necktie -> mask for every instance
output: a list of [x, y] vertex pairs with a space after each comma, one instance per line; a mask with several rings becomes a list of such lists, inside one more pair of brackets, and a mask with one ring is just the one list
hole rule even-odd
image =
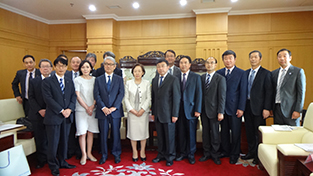
[[286, 70], [284, 69], [282, 69], [281, 77], [280, 78], [278, 82], [277, 88], [276, 101], [280, 101], [279, 102], [281, 101], [280, 92], [281, 85], [283, 81], [286, 74]]
[[181, 90], [185, 90], [186, 80], [186, 73], [184, 73], [183, 76], [182, 84], [183, 84], [182, 88], [184, 88]]
[[160, 78], [159, 88], [162, 84], [163, 78], [163, 76], [160, 77]]
[[75, 72], [74, 74], [74, 78], [76, 78], [78, 76], [78, 72]]
[[206, 89], [208, 89], [210, 82], [210, 74], [208, 74], [207, 77], [205, 85]]
[[248, 97], [250, 100], [250, 93], [252, 85], [254, 80], [255, 70], [252, 70], [252, 71], [249, 78], [248, 83]]
[[230, 77], [230, 69], [227, 69], [226, 80]]
[[64, 87], [63, 80], [64, 79], [60, 78], [60, 82], [59, 82], [62, 93], [64, 94]]
[[28, 82], [25, 84], [27, 84], [26, 87], [26, 91], [25, 94], [26, 92], [25, 98], [29, 99], [28, 98], [28, 93], [30, 81], [32, 78], [32, 72], [29, 73]]
[[172, 68], [170, 68], [169, 71], [170, 74], [173, 75], [172, 72]]
[[111, 79], [109, 78], [112, 76], [108, 76], [107, 89], [110, 90], [111, 83]]

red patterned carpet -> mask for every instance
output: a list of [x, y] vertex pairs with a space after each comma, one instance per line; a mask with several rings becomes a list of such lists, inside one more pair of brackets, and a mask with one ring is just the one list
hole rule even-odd
[[[88, 160], [85, 166], [81, 166], [79, 163], [80, 160], [77, 160], [73, 157], [67, 161], [71, 164], [78, 166], [74, 169], [60, 169], [60, 175], [63, 176], [109, 176], [116, 175], [149, 176], [157, 175], [168, 176], [177, 176], [181, 175], [192, 176], [220, 176], [267, 176], [268, 174], [263, 170], [259, 170], [257, 166], [253, 165], [251, 162], [239, 160], [239, 162], [235, 165], [231, 165], [228, 158], [221, 158], [222, 164], [220, 165], [215, 165], [213, 161], [209, 160], [204, 162], [199, 162], [198, 160], [202, 155], [202, 151], [198, 150], [195, 156], [197, 162], [193, 165], [189, 164], [187, 159], [178, 162], [174, 160], [174, 164], [170, 167], [166, 166], [165, 160], [158, 163], [152, 163], [152, 159], [157, 155], [157, 151], [146, 151], [147, 158], [146, 162], [139, 161], [135, 163], [131, 160], [132, 155], [131, 150], [129, 145], [129, 148], [123, 147], [121, 158], [121, 162], [118, 164], [114, 164], [114, 157], [110, 154], [105, 164], [101, 165], [97, 162], [92, 162]], [[45, 176], [51, 175], [48, 165], [46, 165], [40, 169], [35, 168], [36, 164], [34, 155], [28, 156], [28, 161], [30, 165], [32, 176]], [[96, 150], [94, 153], [95, 157], [99, 160], [100, 156]]]

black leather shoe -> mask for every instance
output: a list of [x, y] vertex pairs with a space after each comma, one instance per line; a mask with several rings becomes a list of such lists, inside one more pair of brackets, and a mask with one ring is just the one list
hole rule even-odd
[[137, 162], [138, 160], [138, 158], [132, 158], [133, 162]]
[[179, 156], [175, 158], [176, 161], [180, 161], [184, 159], [185, 157], [182, 155]]
[[157, 157], [152, 160], [153, 163], [157, 163], [163, 160], [166, 160], [163, 158], [159, 158]]
[[59, 176], [59, 169], [52, 169], [51, 172], [52, 175], [55, 176]]
[[238, 160], [238, 158], [230, 157], [229, 163], [232, 164], [236, 164]]
[[59, 167], [62, 168], [69, 169], [76, 168], [76, 166], [75, 165], [67, 164], [65, 165]]
[[140, 157], [141, 161], [146, 161], [146, 157], [144, 158]]
[[195, 164], [195, 159], [193, 155], [192, 157], [188, 157], [189, 163], [191, 164]]
[[208, 156], [203, 156], [198, 160], [201, 162], [203, 162], [211, 158]]
[[254, 165], [258, 164], [258, 160], [256, 159], [255, 158], [252, 162], [252, 164], [256, 164]]
[[222, 152], [222, 153], [219, 154], [218, 158], [222, 158], [227, 157], [229, 156], [227, 155], [226, 154]]
[[167, 161], [166, 164], [166, 166], [172, 166], [173, 164], [173, 160], [169, 161]]
[[[116, 164], [120, 163], [121, 161], [121, 160], [120, 156], [117, 156], [117, 158], [116, 156], [114, 160]], [[138, 158], [137, 159], [138, 161]]]
[[217, 165], [221, 165], [221, 162], [219, 158], [213, 158], [214, 163]]
[[40, 163], [36, 165], [37, 170], [38, 169], [44, 167], [45, 163]]
[[102, 157], [99, 161], [99, 163], [100, 165], [105, 163], [106, 162], [106, 158]]
[[241, 159], [245, 160], [254, 159], [255, 157], [255, 156], [248, 153], [247, 155], [241, 157]]

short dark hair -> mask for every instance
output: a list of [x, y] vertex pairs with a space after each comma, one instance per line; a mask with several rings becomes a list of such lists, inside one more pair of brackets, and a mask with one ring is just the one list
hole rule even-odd
[[144, 73], [142, 76], [142, 78], [145, 74], [145, 69], [143, 65], [139, 63], [136, 63], [132, 68], [131, 72], [133, 75], [133, 72], [136, 66], [137, 68], [137, 66], [141, 67], [141, 68]]
[[164, 53], [164, 57], [165, 57], [167, 52], [170, 52], [174, 54], [174, 57], [176, 57], [176, 53], [172, 50], [168, 49], [170, 50], [168, 50]]
[[33, 61], [35, 61], [35, 58], [31, 55], [25, 55], [22, 60], [24, 62], [25, 59], [29, 57], [32, 58]]
[[261, 59], [262, 59], [262, 55], [260, 51], [256, 50], [254, 50], [249, 53], [249, 57], [250, 57], [252, 53], [258, 53], [260, 58]]
[[277, 57], [279, 53], [283, 51], [287, 51], [289, 54], [290, 57], [291, 55], [291, 51], [285, 48], [282, 49], [280, 49], [277, 53]]
[[97, 58], [95, 54], [93, 53], [88, 53], [85, 58], [86, 61], [87, 59], [92, 57], [93, 58], [95, 59], [95, 62], [97, 62]]
[[105, 59], [105, 55], [110, 56], [115, 59], [115, 54], [114, 53], [110, 51], [106, 51], [103, 55], [103, 59]]
[[165, 62], [167, 66], [169, 65], [168, 61], [164, 59], [161, 59], [157, 61], [156, 65], [160, 63]]
[[185, 58], [188, 59], [189, 63], [191, 64], [192, 61], [191, 60], [190, 56], [186, 55], [184, 55], [180, 57], [179, 61], [180, 63], [181, 59]]
[[56, 66], [56, 64], [61, 63], [62, 63], [62, 64], [67, 66], [68, 64], [68, 60], [67, 60], [62, 57], [58, 57], [54, 60], [53, 65]]
[[91, 61], [85, 60], [84, 60], [80, 63], [79, 68], [79, 74], [82, 75], [83, 75], [82, 71], [81, 70], [82, 66], [86, 63], [88, 63], [89, 64], [91, 68], [90, 73], [92, 72], [93, 68], [90, 62]]
[[67, 59], [68, 61], [68, 57], [66, 55], [62, 54], [61, 54], [56, 57], [63, 57]]
[[41, 67], [41, 63], [44, 62], [48, 62], [52, 68], [52, 66], [53, 66], [51, 61], [47, 59], [41, 59], [39, 62], [39, 69]]
[[224, 60], [224, 56], [229, 55], [233, 55], [236, 60], [236, 53], [234, 51], [230, 50], [226, 50], [222, 55], [222, 59]]

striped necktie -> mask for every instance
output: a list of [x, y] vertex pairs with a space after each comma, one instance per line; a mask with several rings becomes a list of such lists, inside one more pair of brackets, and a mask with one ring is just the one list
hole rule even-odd
[[206, 89], [208, 89], [210, 82], [210, 74], [207, 74], [207, 77], [205, 85]]
[[59, 82], [62, 93], [64, 94], [64, 89], [63, 78], [60, 78], [60, 82]]

